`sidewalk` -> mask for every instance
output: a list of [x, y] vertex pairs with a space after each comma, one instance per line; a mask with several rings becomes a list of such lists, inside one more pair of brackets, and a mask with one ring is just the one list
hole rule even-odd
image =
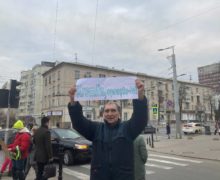
[[148, 148], [149, 151], [158, 152], [167, 154], [171, 154], [181, 156], [194, 158], [212, 160], [220, 161], [220, 136], [218, 135], [205, 135], [189, 136], [191, 135], [184, 136], [184, 134], [182, 139], [176, 139], [172, 136], [171, 139], [167, 139], [160, 137], [157, 138], [157, 141], [154, 142], [154, 148]]
[[[34, 180], [35, 178], [35, 173], [33, 169], [34, 168], [31, 168], [27, 177], [26, 180]], [[5, 158], [3, 151], [0, 150], [0, 168], [4, 160], [4, 156]], [[0, 179], [5, 180], [12, 180], [12, 177], [7, 176], [7, 172], [5, 173], [4, 174]], [[58, 170], [57, 172], [57, 177], [51, 178], [49, 179], [52, 180], [57, 180], [58, 174]]]
[[[33, 180], [37, 177], [35, 177], [35, 173], [33, 169], [34, 168], [31, 168], [29, 173], [27, 177], [26, 176], [26, 180]], [[12, 177], [9, 177], [5, 175], [6, 176], [2, 176], [2, 180], [12, 180]], [[58, 171], [57, 173], [57, 177], [51, 178], [49, 179], [52, 180], [57, 180], [58, 175]]]

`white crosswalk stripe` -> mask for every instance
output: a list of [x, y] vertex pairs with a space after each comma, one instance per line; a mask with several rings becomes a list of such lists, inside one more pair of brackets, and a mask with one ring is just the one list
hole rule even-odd
[[160, 165], [157, 164], [147, 163], [144, 165], [147, 167], [153, 167], [167, 170], [171, 169], [174, 167]]
[[179, 163], [171, 161], [164, 160], [152, 158], [148, 158], [148, 161], [154, 161], [163, 163], [170, 164], [178, 166], [188, 166], [188, 164]]
[[[151, 154], [150, 152], [149, 156], [148, 161], [145, 165], [146, 169], [146, 174], [148, 175], [152, 175], [156, 173], [159, 173], [159, 170], [171, 170], [175, 168], [176, 167], [185, 167], [190, 165], [193, 164], [203, 163], [203, 161], [186, 158], [178, 157], [174, 156], [170, 156], [157, 154]], [[83, 165], [77, 166], [77, 169], [80, 168], [80, 172], [76, 170], [68, 168], [63, 168], [63, 172], [68, 175], [72, 176], [80, 180], [89, 180], [90, 176], [90, 164], [85, 164], [87, 165]]]
[[150, 154], [149, 157], [158, 157], [162, 158], [175, 160], [188, 162], [197, 163], [202, 163], [202, 161], [188, 159], [183, 158], [185, 159], [181, 158], [173, 157], [169, 156], [159, 155], [154, 154]]
[[154, 171], [146, 170], [146, 174], [148, 175], [156, 173]]
[[82, 165], [79, 167], [83, 167], [87, 169], [90, 169], [90, 165]]
[[78, 172], [74, 170], [72, 170], [68, 168], [63, 168], [63, 172], [68, 175], [73, 176], [79, 179], [85, 180], [89, 180], [90, 178], [90, 176], [86, 174]]

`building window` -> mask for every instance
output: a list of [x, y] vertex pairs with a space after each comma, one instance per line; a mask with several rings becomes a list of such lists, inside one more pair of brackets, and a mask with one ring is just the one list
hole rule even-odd
[[154, 98], [154, 93], [155, 92], [151, 91], [151, 98]]
[[52, 99], [52, 107], [56, 106], [55, 105], [55, 101], [56, 100]]
[[57, 95], [60, 95], [60, 85], [58, 83], [57, 88]]
[[60, 71], [58, 71], [58, 75], [57, 80], [60, 80]]
[[90, 101], [86, 101], [85, 104], [86, 102], [86, 106], [90, 106]]
[[99, 74], [99, 77], [106, 77], [106, 75], [104, 74]]
[[86, 72], [84, 76], [85, 78], [89, 78], [92, 77], [91, 72]]
[[151, 88], [155, 87], [154, 86], [154, 82], [152, 80], [151, 82]]
[[75, 72], [75, 80], [81, 79], [80, 78], [80, 72], [81, 71], [77, 70]]
[[200, 96], [197, 96], [197, 104], [200, 104]]
[[51, 84], [51, 76], [49, 76], [49, 82], [47, 83]]
[[47, 86], [47, 78], [45, 78], [45, 86]]
[[189, 103], [185, 103], [185, 109], [187, 109], [188, 110], [190, 106], [189, 107]]
[[165, 84], [165, 88], [167, 92], [168, 90], [168, 84]]

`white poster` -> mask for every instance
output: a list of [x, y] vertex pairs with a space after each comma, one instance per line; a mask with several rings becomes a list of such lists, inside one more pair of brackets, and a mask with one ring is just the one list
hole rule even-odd
[[94, 100], [110, 100], [129, 99], [137, 99], [138, 97], [138, 92], [136, 87], [135, 80], [138, 78], [134, 77], [109, 77], [107, 78], [85, 78], [77, 80], [76, 87], [77, 92], [76, 90], [75, 100], [79, 101]]

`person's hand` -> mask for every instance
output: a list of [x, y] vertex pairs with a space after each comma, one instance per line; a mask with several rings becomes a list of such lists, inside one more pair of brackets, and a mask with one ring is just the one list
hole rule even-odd
[[76, 85], [72, 86], [68, 92], [70, 99], [70, 103], [73, 104], [74, 102], [74, 98], [76, 91], [76, 87], [74, 86]]
[[138, 90], [138, 98], [141, 100], [145, 99], [144, 98], [144, 86], [143, 82], [139, 79], [136, 79], [135, 84], [136, 82], [136, 86]]

